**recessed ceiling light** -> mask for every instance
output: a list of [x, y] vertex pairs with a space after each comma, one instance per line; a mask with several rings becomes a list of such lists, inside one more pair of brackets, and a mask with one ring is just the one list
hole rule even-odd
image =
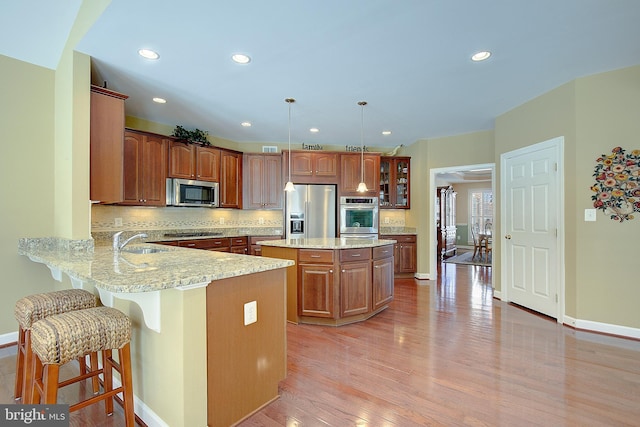
[[157, 103], [164, 104], [167, 102], [166, 99], [164, 99], [159, 97], [155, 97], [154, 96], [153, 101]]
[[156, 52], [152, 50], [148, 49], [140, 49], [138, 52], [140, 56], [141, 56], [147, 59], [155, 60], [159, 58], [159, 54]]
[[491, 52], [487, 51], [481, 51], [476, 53], [471, 57], [472, 61], [477, 61], [475, 62], [482, 61], [487, 59], [491, 56]]
[[245, 122], [247, 121], [243, 122], [242, 121], [241, 126], [246, 127], [250, 127], [253, 125], [249, 122]]
[[385, 136], [393, 134], [392, 133], [392, 131], [386, 130], [384, 131], [382, 131], [382, 135], [386, 135]]
[[242, 54], [235, 54], [233, 55], [232, 56], [232, 60], [235, 62], [239, 64], [246, 64], [250, 62], [252, 60], [251, 59], [248, 55]]
[[319, 131], [319, 129], [317, 128], [310, 128], [309, 131], [313, 133], [318, 133]]

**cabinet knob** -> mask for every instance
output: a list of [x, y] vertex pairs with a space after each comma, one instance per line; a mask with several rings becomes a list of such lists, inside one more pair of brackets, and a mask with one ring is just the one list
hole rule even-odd
[[343, 269], [341, 271], [344, 273], [347, 271]]
[[379, 269], [380, 267], [376, 265], [377, 266], [374, 266], [375, 269]]
[[330, 268], [329, 273], [333, 273], [333, 270], [331, 269]]
[[359, 257], [362, 255], [360, 254], [352, 254], [352, 257]]

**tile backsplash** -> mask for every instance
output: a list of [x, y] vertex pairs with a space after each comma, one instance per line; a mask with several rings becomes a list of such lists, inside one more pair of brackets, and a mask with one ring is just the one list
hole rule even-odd
[[92, 232], [126, 231], [161, 230], [192, 229], [231, 228], [283, 228], [283, 211], [219, 209], [172, 207], [138, 207], [93, 205], [91, 211], [92, 217], [91, 224]]

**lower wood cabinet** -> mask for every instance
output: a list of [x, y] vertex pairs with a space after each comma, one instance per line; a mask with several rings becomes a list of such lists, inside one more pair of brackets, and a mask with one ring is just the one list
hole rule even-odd
[[230, 252], [238, 254], [248, 254], [248, 237], [243, 236], [241, 237], [236, 237], [230, 238]]
[[258, 242], [272, 240], [281, 240], [283, 237], [280, 235], [273, 235], [269, 236], [250, 236], [248, 246], [249, 251], [249, 255], [258, 256], [262, 256], [262, 246], [257, 244]]
[[412, 234], [413, 235], [381, 235], [380, 238], [383, 239], [396, 240], [397, 243], [394, 246], [394, 274], [409, 274], [417, 272], [417, 240], [416, 235]]
[[275, 258], [292, 259], [296, 262], [297, 277], [288, 278], [288, 294], [295, 299], [297, 305], [288, 305], [287, 320], [294, 322], [336, 326], [365, 320], [385, 309], [393, 299], [393, 247], [388, 245], [371, 248], [327, 249], [300, 249], [263, 246], [263, 255]]

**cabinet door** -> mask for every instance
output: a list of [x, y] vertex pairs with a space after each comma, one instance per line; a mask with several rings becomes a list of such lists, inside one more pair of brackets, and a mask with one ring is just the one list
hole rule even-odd
[[394, 267], [393, 258], [389, 257], [389, 258], [380, 259], [373, 262], [373, 285], [372, 289], [373, 295], [373, 310], [376, 310], [392, 301], [394, 294]]
[[334, 271], [332, 265], [321, 265], [299, 264], [298, 315], [329, 318], [334, 318]]
[[356, 191], [356, 190], [362, 178], [361, 169], [361, 163], [364, 163], [364, 181], [368, 189], [365, 195], [379, 197], [380, 167], [380, 159], [379, 155], [365, 154], [362, 160], [360, 154], [342, 154], [340, 161], [340, 195], [356, 195], [363, 194]]
[[269, 155], [243, 154], [244, 168], [244, 209], [281, 209], [283, 198], [282, 167], [282, 157], [279, 155]]
[[140, 156], [143, 134], [131, 132], [125, 132], [124, 138], [123, 165], [124, 169], [123, 174], [123, 204], [139, 205], [142, 204], [141, 173], [141, 160]]
[[393, 196], [392, 203], [394, 208], [409, 208], [410, 204], [409, 178], [410, 174], [410, 168], [409, 159], [400, 158], [395, 160], [393, 167], [394, 173], [395, 174], [394, 179]]
[[155, 206], [164, 206], [166, 202], [166, 140], [157, 135], [126, 131], [124, 139], [124, 154], [123, 163], [124, 167], [123, 204], [132, 205]]
[[169, 177], [187, 179], [195, 179], [195, 156], [196, 154], [194, 145], [173, 141], [171, 141], [169, 156]]
[[220, 207], [233, 208], [242, 208], [242, 154], [240, 153], [221, 150], [220, 192]]
[[90, 97], [90, 199], [97, 202], [114, 203], [123, 201], [123, 144], [125, 120], [124, 111], [124, 100], [128, 97], [99, 87], [92, 86]]
[[380, 165], [380, 172], [379, 195], [379, 204], [380, 208], [388, 208], [392, 207], [391, 201], [392, 199], [392, 194], [391, 192], [393, 188], [394, 177], [392, 173], [393, 168], [392, 164], [393, 160], [386, 158], [381, 158]]
[[284, 186], [282, 178], [282, 157], [279, 155], [264, 155], [264, 170], [263, 187], [262, 191], [263, 195], [262, 200], [265, 208], [270, 209], [281, 209], [283, 206], [283, 188]]
[[[324, 153], [321, 152], [317, 153], [313, 153], [313, 164], [315, 171], [315, 175], [319, 177], [330, 178], [337, 178], [338, 164], [338, 155], [335, 153]], [[324, 181], [322, 182], [331, 183], [335, 181], [330, 180], [328, 181]]]
[[167, 152], [167, 140], [157, 135], [143, 135], [140, 158], [141, 162], [140, 166], [141, 174], [139, 178], [141, 182], [140, 186], [142, 193], [142, 201], [144, 205], [151, 206], [166, 206], [166, 186]]
[[371, 296], [370, 292], [371, 276], [371, 263], [367, 261], [365, 262], [355, 262], [343, 263], [341, 267], [340, 276], [341, 314], [342, 317], [368, 313], [371, 309]]
[[297, 177], [310, 177], [314, 175], [313, 168], [312, 152], [292, 152], [288, 154], [291, 155], [291, 175]]
[[215, 182], [220, 182], [220, 150], [215, 148], [202, 146], [196, 146], [196, 180]]
[[413, 273], [417, 271], [417, 258], [416, 243], [401, 243], [399, 249], [399, 257], [398, 273]]

